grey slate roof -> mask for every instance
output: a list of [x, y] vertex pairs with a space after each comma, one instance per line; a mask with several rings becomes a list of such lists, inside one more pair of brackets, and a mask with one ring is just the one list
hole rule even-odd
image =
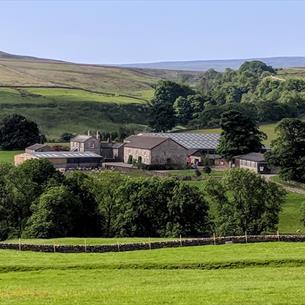
[[260, 162], [264, 162], [266, 161], [264, 155], [265, 154], [252, 152], [247, 154], [236, 156], [235, 159], [238, 159], [251, 161]]
[[209, 133], [211, 134], [181, 133], [144, 133], [141, 135], [146, 136], [154, 136], [170, 138], [188, 149], [211, 149], [215, 150], [217, 147], [219, 142], [220, 134], [215, 134]]
[[31, 150], [36, 151], [34, 150], [40, 149], [44, 147], [48, 147], [48, 145], [46, 144], [41, 144], [37, 143], [35, 144], [34, 144], [26, 148], [27, 150]]
[[78, 135], [74, 137], [69, 141], [74, 142], [85, 142], [91, 138], [92, 138], [92, 136], [84, 135]]
[[129, 137], [128, 141], [129, 142], [125, 144], [125, 147], [135, 148], [146, 149], [151, 149], [166, 141], [167, 139], [168, 138], [154, 136], [138, 135], [137, 136], [133, 136]]
[[55, 151], [51, 152], [33, 152], [32, 155], [38, 158], [52, 158], [50, 159], [57, 158], [82, 158], [86, 157], [95, 158], [101, 158], [101, 156], [95, 153], [91, 152], [84, 152], [58, 151]]

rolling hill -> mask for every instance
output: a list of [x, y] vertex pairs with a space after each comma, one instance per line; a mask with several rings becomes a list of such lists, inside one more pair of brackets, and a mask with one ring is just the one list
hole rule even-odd
[[129, 127], [142, 131], [147, 123], [147, 101], [152, 97], [154, 84], [161, 79], [168, 79], [176, 81], [187, 79], [191, 82], [195, 82], [201, 74], [194, 72], [188, 72], [114, 67], [95, 65], [78, 64], [11, 54], [0, 52], [0, 117], [13, 113], [20, 113], [37, 122], [42, 131], [50, 140], [57, 140], [63, 132], [80, 133], [88, 130], [113, 131], [122, 126]]
[[262, 61], [271, 66], [275, 68], [286, 68], [301, 67], [305, 67], [305, 57], [272, 57], [268, 58], [261, 58], [239, 59], [213, 60], [206, 60], [184, 61], [170, 61], [166, 62], [144, 63], [139, 63], [120, 65], [126, 67], [130, 67], [150, 69], [169, 69], [176, 70], [199, 71], [206, 71], [210, 69], [214, 69], [220, 72], [224, 71], [226, 68], [230, 68], [236, 70], [246, 61], [258, 60]]
[[[37, 122], [42, 132], [51, 140], [57, 141], [62, 133], [66, 132], [73, 133], [83, 133], [89, 130], [114, 131], [123, 126], [138, 131], [146, 130], [148, 120], [147, 104], [153, 93], [154, 84], [161, 79], [167, 79], [179, 82], [185, 82], [191, 85], [197, 84], [203, 72], [160, 69], [149, 69], [105, 66], [99, 65], [79, 64], [27, 56], [16, 55], [0, 52], [0, 118], [8, 114], [19, 113]], [[305, 68], [290, 68], [279, 70], [277, 77], [284, 80], [290, 78], [305, 78]], [[220, 61], [225, 65], [230, 66], [228, 62]]]

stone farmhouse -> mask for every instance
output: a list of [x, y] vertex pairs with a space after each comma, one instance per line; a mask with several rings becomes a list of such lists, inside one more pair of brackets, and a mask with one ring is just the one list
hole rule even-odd
[[124, 162], [126, 163], [134, 161], [147, 165], [165, 165], [169, 164], [176, 165], [185, 165], [187, 158], [187, 149], [182, 145], [171, 138], [155, 136], [136, 135], [128, 138], [124, 145]]
[[78, 135], [70, 140], [70, 151], [77, 152], [92, 152], [98, 154], [100, 154], [101, 150], [101, 145], [100, 136], [98, 132], [97, 132], [95, 136], [90, 135], [90, 133], [88, 130], [88, 135]]

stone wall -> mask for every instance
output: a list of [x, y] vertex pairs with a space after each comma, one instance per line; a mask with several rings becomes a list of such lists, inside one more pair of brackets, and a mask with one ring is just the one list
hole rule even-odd
[[183, 239], [168, 241], [145, 243], [118, 244], [110, 245], [101, 245], [89, 246], [81, 245], [77, 246], [69, 245], [66, 246], [62, 245], [38, 245], [24, 244], [0, 243], [0, 249], [7, 249], [25, 251], [48, 252], [73, 253], [79, 253], [83, 252], [94, 253], [117, 252], [157, 249], [166, 248], [172, 248], [194, 246], [215, 245], [219, 245], [229, 243], [248, 243], [271, 242], [305, 242], [305, 235], [250, 235], [248, 236], [233, 236], [225, 237], [205, 238]]

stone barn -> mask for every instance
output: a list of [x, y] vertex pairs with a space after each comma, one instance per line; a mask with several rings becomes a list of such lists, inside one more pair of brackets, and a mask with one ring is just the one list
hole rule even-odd
[[154, 136], [137, 135], [135, 136], [129, 136], [124, 146], [124, 162], [127, 163], [131, 160], [147, 165], [177, 165], [182, 166], [186, 165], [187, 161], [187, 156], [188, 150], [183, 146], [170, 138]]

